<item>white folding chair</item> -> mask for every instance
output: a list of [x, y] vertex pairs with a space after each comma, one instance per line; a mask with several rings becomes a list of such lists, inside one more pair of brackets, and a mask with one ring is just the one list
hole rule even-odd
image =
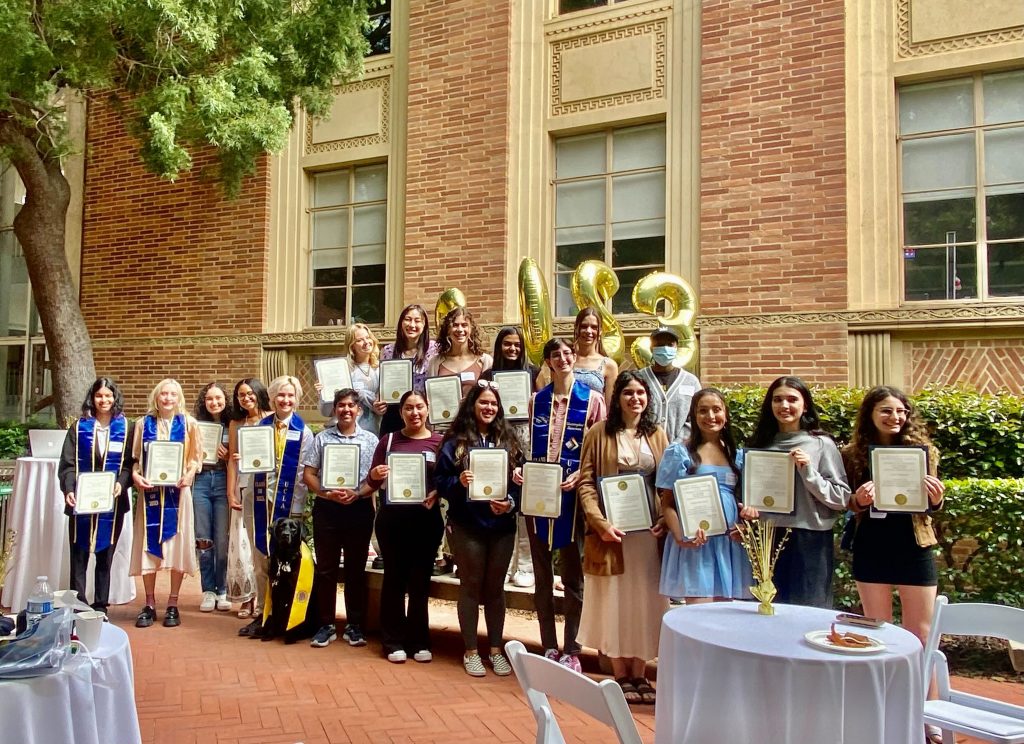
[[611, 679], [598, 683], [547, 658], [529, 653], [521, 642], [514, 640], [505, 644], [505, 651], [537, 720], [537, 744], [564, 744], [564, 739], [548, 700], [548, 695], [581, 710], [614, 730], [621, 744], [641, 744], [641, 739], [620, 687]]
[[977, 603], [949, 604], [946, 596], [937, 596], [931, 628], [924, 654], [924, 678], [927, 684], [935, 672], [939, 699], [924, 701], [924, 723], [939, 727], [943, 732], [943, 744], [955, 744], [954, 731], [975, 738], [1001, 744], [1024, 744], [1024, 707], [952, 690], [946, 657], [938, 648], [941, 634], [997, 637], [1006, 640], [1024, 641], [1024, 609], [998, 605]]

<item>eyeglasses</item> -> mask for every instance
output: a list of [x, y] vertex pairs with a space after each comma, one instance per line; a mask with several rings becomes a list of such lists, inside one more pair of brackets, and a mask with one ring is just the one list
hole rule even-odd
[[477, 385], [482, 388], [489, 389], [498, 393], [499, 387], [497, 382], [480, 379], [477, 381]]

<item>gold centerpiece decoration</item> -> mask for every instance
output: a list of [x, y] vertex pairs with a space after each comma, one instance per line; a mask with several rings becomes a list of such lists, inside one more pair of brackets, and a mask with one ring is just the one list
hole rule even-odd
[[749, 587], [752, 595], [759, 600], [758, 613], [764, 615], [775, 615], [772, 601], [778, 592], [772, 580], [775, 566], [779, 555], [790, 534], [789, 528], [784, 528], [781, 539], [776, 543], [776, 524], [772, 521], [753, 520], [736, 525], [743, 545], [751, 564], [753, 577], [757, 585]]

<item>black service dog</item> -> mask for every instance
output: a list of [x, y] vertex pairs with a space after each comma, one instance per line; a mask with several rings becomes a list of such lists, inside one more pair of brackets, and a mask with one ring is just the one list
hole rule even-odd
[[271, 531], [268, 576], [271, 599], [270, 614], [256, 635], [266, 642], [282, 635], [286, 644], [294, 643], [298, 640], [313, 636], [318, 627], [315, 579], [310, 595], [304, 620], [290, 630], [286, 630], [296, 589], [301, 561], [301, 546], [306, 534], [306, 524], [299, 518], [288, 517], [277, 520], [272, 526]]

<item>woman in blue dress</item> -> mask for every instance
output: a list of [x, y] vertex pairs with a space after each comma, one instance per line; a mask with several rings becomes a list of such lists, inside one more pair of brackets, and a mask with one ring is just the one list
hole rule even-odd
[[737, 448], [731, 432], [728, 409], [723, 394], [714, 388], [704, 388], [693, 397], [689, 414], [690, 438], [684, 443], [674, 443], [666, 450], [658, 469], [656, 484], [660, 494], [666, 524], [673, 538], [666, 546], [663, 557], [659, 592], [670, 597], [684, 597], [687, 604], [733, 599], [750, 598], [749, 587], [752, 583], [750, 565], [741, 545], [730, 534], [708, 537], [699, 529], [694, 540], [684, 538], [672, 491], [676, 479], [692, 475], [711, 475], [716, 478], [727, 523], [733, 525], [740, 519], [757, 519], [757, 510], [739, 505], [737, 497], [740, 470], [737, 464]]

